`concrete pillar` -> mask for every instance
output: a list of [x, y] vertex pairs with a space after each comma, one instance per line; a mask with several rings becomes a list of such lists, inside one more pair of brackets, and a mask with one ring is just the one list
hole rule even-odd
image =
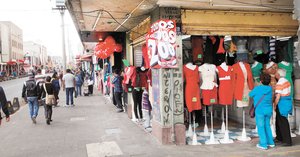
[[[172, 69], [152, 69], [152, 78], [153, 114], [153, 129], [152, 134], [163, 144], [176, 144], [181, 145], [186, 143], [185, 131], [184, 118], [183, 89], [182, 63], [182, 39], [180, 35], [177, 35], [177, 39], [176, 43], [178, 46], [176, 52], [178, 64], [178, 68]], [[151, 24], [160, 19], [175, 19], [177, 23], [181, 21], [180, 16], [180, 9], [176, 8], [156, 8], [151, 15]]]

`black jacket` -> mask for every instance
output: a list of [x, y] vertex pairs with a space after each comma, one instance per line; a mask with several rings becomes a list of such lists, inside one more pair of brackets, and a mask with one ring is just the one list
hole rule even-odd
[[[2, 87], [0, 85], [0, 100], [2, 107], [3, 112], [5, 113], [6, 117], [9, 117], [9, 114], [7, 101], [5, 93]], [[1, 112], [0, 113], [0, 119], [2, 119]]]
[[52, 83], [46, 82], [45, 85], [46, 90], [45, 88], [44, 90], [44, 85], [41, 86], [41, 89], [38, 96], [38, 99], [45, 98], [46, 96], [46, 91], [47, 89], [47, 93], [50, 95], [54, 95], [54, 87]]
[[26, 81], [25, 81], [23, 85], [22, 96], [22, 98], [31, 97], [38, 97], [39, 91], [39, 85], [34, 79], [30, 79]]

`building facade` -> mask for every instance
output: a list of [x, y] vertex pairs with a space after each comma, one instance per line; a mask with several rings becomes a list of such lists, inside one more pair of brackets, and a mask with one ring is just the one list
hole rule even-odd
[[31, 41], [28, 41], [24, 42], [24, 52], [28, 59], [28, 62], [26, 62], [32, 66], [36, 66], [47, 65], [47, 59], [48, 61], [47, 55], [47, 51], [46, 47], [38, 43]]

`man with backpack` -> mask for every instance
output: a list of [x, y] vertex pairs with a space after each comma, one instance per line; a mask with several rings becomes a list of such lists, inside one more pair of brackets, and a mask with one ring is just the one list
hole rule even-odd
[[38, 102], [39, 86], [35, 80], [34, 75], [31, 74], [28, 80], [24, 82], [23, 87], [22, 93], [22, 97], [26, 103], [28, 103], [30, 115], [31, 118], [33, 123], [36, 124], [36, 118], [38, 114], [39, 106]]

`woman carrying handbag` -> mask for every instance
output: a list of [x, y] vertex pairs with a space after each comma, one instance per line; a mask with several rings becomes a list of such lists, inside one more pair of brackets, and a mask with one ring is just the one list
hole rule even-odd
[[41, 92], [39, 98], [43, 97], [44, 99], [45, 97], [45, 110], [46, 122], [49, 126], [52, 119], [52, 106], [55, 105], [56, 105], [56, 99], [54, 94], [55, 92], [53, 84], [51, 82], [51, 78], [52, 77], [48, 76], [46, 78], [46, 82], [47, 83], [43, 84]]
[[257, 86], [249, 93], [249, 97], [253, 98], [254, 102], [254, 110], [256, 123], [258, 131], [259, 138], [259, 142], [256, 146], [261, 149], [266, 150], [270, 147], [275, 147], [275, 146], [270, 125], [270, 120], [272, 116], [273, 107], [272, 106], [272, 87], [268, 84], [270, 84], [271, 78], [269, 74], [262, 73], [264, 74], [261, 74], [260, 78], [262, 85]]

